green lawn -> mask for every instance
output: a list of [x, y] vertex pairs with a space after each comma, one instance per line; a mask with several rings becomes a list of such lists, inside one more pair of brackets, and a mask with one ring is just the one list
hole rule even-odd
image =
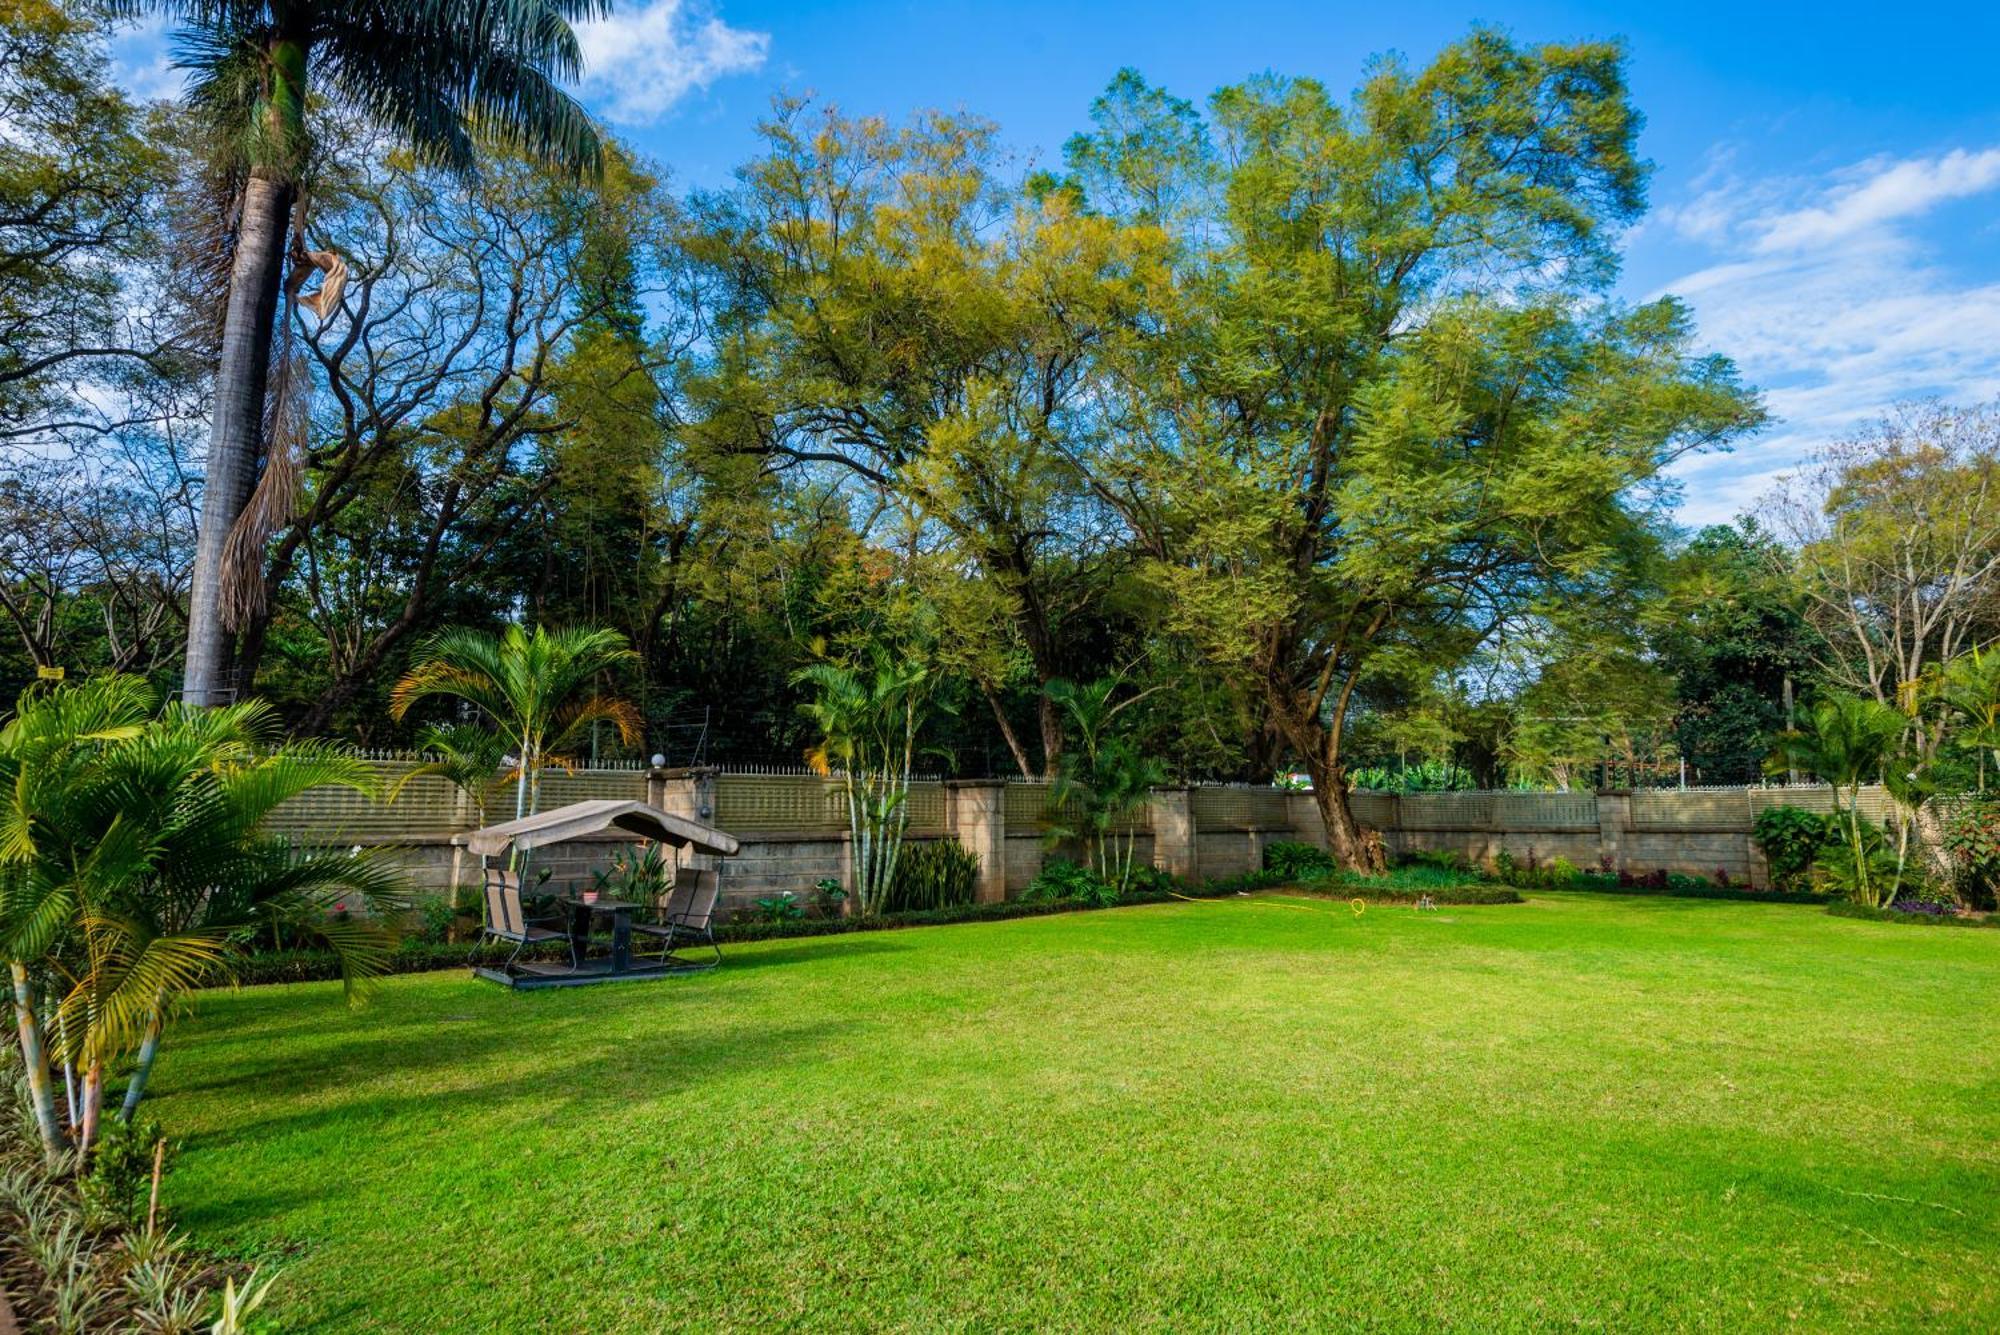
[[206, 1244], [251, 1253], [295, 1249], [282, 1289], [287, 1330], [624, 1330], [782, 1322], [825, 1328], [1050, 1326], [1482, 1328], [2000, 1328], [2000, 934], [1837, 920], [1809, 907], [1539, 894], [1526, 904], [1434, 912], [1266, 897], [738, 947], [714, 975], [521, 996], [452, 973], [394, 979], [358, 1014], [319, 985], [210, 996], [162, 1059], [155, 1110], [186, 1146], [168, 1193], [179, 1220]]

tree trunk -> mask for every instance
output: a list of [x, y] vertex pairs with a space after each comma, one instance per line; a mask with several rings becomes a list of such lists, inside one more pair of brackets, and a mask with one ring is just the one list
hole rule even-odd
[[262, 450], [266, 389], [293, 199], [290, 185], [255, 174], [246, 183], [229, 284], [221, 351], [214, 384], [211, 439], [204, 470], [203, 495], [190, 592], [188, 645], [182, 698], [194, 705], [223, 704], [235, 698], [229, 670], [232, 634], [222, 615], [224, 555], [228, 539], [252, 491]]
[[982, 681], [981, 688], [990, 706], [1006, 745], [1023, 779], [1032, 780], [1035, 774], [1025, 748], [1022, 744], [996, 692]]
[[79, 1149], [87, 1162], [89, 1153], [96, 1143], [101, 1114], [104, 1079], [104, 1067], [101, 1060], [95, 1060], [86, 1068], [82, 1093], [82, 1113], [78, 1138]]
[[68, 1138], [56, 1112], [52, 1073], [39, 1021], [34, 1008], [33, 992], [26, 966], [18, 961], [10, 961], [10, 969], [19, 1038], [26, 1068], [33, 1112], [46, 1149], [52, 1153], [67, 1146]]
[[139, 1051], [136, 1067], [126, 1089], [121, 1108], [121, 1120], [130, 1124], [143, 1097], [158, 1052], [162, 1031], [162, 1019], [157, 1010], [150, 1019]]
[[1327, 832], [1329, 850], [1342, 867], [1363, 872], [1376, 872], [1385, 869], [1386, 861], [1379, 837], [1360, 826], [1352, 813], [1343, 767], [1336, 765], [1312, 775], [1315, 800]]
[[1055, 700], [1047, 692], [1048, 685], [1054, 678], [1043, 679], [1041, 693], [1038, 702], [1038, 717], [1043, 755], [1043, 778], [1053, 780], [1059, 775], [1064, 746], [1062, 718]]

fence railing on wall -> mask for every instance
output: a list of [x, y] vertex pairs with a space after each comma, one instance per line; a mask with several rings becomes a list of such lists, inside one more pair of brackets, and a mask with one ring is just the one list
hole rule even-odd
[[[479, 822], [476, 804], [443, 777], [425, 774], [396, 787], [420, 762], [412, 758], [382, 759], [364, 754], [377, 790], [374, 796], [343, 788], [321, 788], [308, 791], [280, 806], [265, 823], [272, 832], [299, 837], [310, 836], [330, 843], [447, 835], [473, 828]], [[647, 780], [644, 771], [624, 768], [551, 770], [540, 778], [540, 804], [544, 808], [593, 799], [647, 800]], [[494, 822], [513, 816], [514, 783], [497, 774], [487, 793], [487, 819]]]
[[[720, 773], [715, 778], [714, 824], [730, 831], [765, 831], [836, 834], [848, 830], [850, 819], [844, 788], [839, 780], [811, 774], [758, 774]], [[909, 829], [920, 832], [940, 832], [946, 824], [944, 787], [938, 780], [912, 782], [907, 799]]]
[[[1593, 792], [1540, 792], [1516, 790], [1485, 790], [1393, 795], [1360, 791], [1351, 796], [1351, 808], [1359, 822], [1372, 828], [1440, 831], [1455, 830], [1583, 831], [1598, 828], [1600, 817], [1598, 795]], [[1821, 784], [1777, 787], [1724, 787], [1632, 790], [1629, 795], [1630, 827], [1639, 832], [1714, 831], [1748, 831], [1759, 811], [1772, 806], [1795, 806], [1824, 813], [1835, 809], [1834, 790]], [[1868, 818], [1881, 823], [1892, 814], [1892, 805], [1881, 786], [1867, 786], [1860, 791], [1859, 807]]]
[[1204, 830], [1237, 831], [1288, 827], [1291, 821], [1291, 798], [1289, 793], [1276, 789], [1227, 786], [1198, 786], [1191, 791], [1191, 808], [1197, 827]]

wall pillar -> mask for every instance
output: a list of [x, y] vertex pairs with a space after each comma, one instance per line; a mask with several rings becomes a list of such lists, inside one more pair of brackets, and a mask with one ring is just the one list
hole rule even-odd
[[975, 893], [977, 903], [997, 903], [1006, 899], [1006, 845], [1005, 782], [1000, 780], [954, 780], [946, 782], [946, 828], [979, 862]]
[[1597, 792], [1598, 834], [1600, 856], [1613, 872], [1628, 870], [1627, 836], [1631, 829], [1631, 791], [1627, 789], [1602, 789]]
[[1186, 787], [1153, 789], [1148, 800], [1155, 868], [1191, 885], [1198, 880], [1198, 862], [1195, 821], [1191, 790]]
[[[705, 824], [714, 824], [717, 769], [710, 767], [657, 768], [647, 770], [647, 804], [667, 813]], [[721, 875], [727, 861], [708, 855], [695, 855], [681, 849], [671, 851], [676, 865], [715, 870]]]

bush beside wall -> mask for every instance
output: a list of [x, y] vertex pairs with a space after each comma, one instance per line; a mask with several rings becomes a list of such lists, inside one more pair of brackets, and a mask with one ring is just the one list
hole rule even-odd
[[1951, 914], [1933, 914], [1867, 907], [1847, 901], [1836, 901], [1827, 905], [1829, 915], [1874, 922], [1889, 922], [1913, 925], [1979, 928], [2000, 928], [2000, 914], [1988, 914], [1970, 917], [1962, 917]]

